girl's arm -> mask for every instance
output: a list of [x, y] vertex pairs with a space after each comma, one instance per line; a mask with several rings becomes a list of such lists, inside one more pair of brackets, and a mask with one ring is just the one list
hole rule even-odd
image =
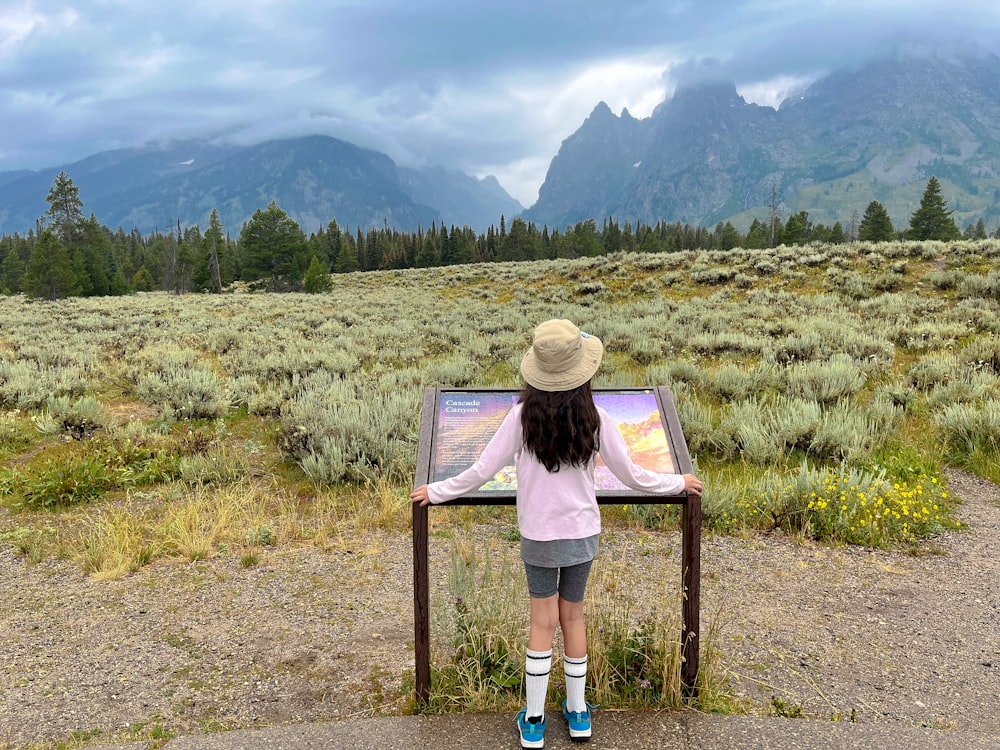
[[478, 489], [492, 478], [504, 467], [513, 464], [515, 454], [520, 448], [520, 429], [519, 418], [520, 410], [515, 407], [510, 410], [476, 462], [470, 467], [454, 477], [417, 488], [410, 495], [412, 502], [423, 505], [440, 503], [455, 499]]
[[684, 492], [700, 496], [703, 488], [702, 481], [692, 474], [667, 474], [650, 471], [639, 466], [632, 461], [625, 442], [617, 426], [607, 413], [602, 411], [600, 455], [608, 467], [617, 478], [632, 489], [667, 495], [678, 495]]

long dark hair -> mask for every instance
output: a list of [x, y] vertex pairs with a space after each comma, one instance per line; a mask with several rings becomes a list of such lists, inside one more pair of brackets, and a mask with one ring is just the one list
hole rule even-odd
[[590, 381], [572, 390], [555, 392], [543, 391], [526, 384], [522, 390], [519, 399], [522, 405], [521, 422], [524, 445], [545, 467], [551, 473], [558, 472], [561, 466], [586, 466], [600, 447], [600, 417], [593, 399]]

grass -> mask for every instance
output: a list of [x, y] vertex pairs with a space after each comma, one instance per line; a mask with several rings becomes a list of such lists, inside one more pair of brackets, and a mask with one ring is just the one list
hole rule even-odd
[[[436, 602], [433, 608], [439, 638], [433, 660], [431, 694], [423, 712], [440, 713], [459, 711], [512, 711], [523, 705], [523, 657], [527, 641], [527, 594], [519, 560], [513, 565], [511, 546], [489, 545], [484, 554], [474, 539], [461, 533], [451, 537], [452, 547], [448, 602]], [[588, 675], [588, 699], [606, 708], [678, 708], [691, 704], [681, 685], [680, 592], [671, 583], [642, 581], [637, 584], [645, 595], [635, 589], [630, 550], [616, 555], [602, 553], [595, 562], [585, 600], [589, 664]], [[739, 708], [719, 667], [715, 627], [709, 624], [702, 638], [698, 705], [707, 710], [730, 712]], [[558, 707], [565, 694], [559, 666], [560, 635], [557, 631], [547, 704]]]
[[[719, 532], [746, 535], [773, 529], [825, 543], [911, 549], [958, 525], [944, 479], [944, 466], [956, 466], [1000, 483], [996, 405], [1000, 396], [1000, 304], [987, 286], [958, 282], [996, 267], [1000, 243], [911, 243], [634, 255], [339, 276], [329, 295], [144, 295], [126, 298], [64, 300], [39, 310], [21, 297], [0, 299], [6, 337], [0, 363], [0, 539], [29, 564], [53, 557], [71, 559], [96, 580], [121, 578], [157, 560], [193, 561], [228, 555], [245, 568], [255, 567], [276, 547], [300, 544], [377, 554], [375, 536], [407, 537], [421, 395], [429, 386], [517, 387], [518, 363], [535, 323], [548, 317], [568, 317], [603, 339], [607, 352], [597, 387], [670, 385], [705, 491], [705, 525]], [[455, 571], [456, 601], [441, 606], [471, 662], [454, 662], [455, 644], [436, 655], [439, 683], [456, 688], [437, 697], [436, 710], [506, 708], [514, 699], [524, 627], [519, 575], [494, 558], [474, 568], [479, 577], [470, 589], [469, 571]], [[596, 632], [595, 685], [608, 705], [675, 705], [678, 625], [613, 599], [591, 601], [592, 621], [615, 637]], [[432, 532], [446, 537], [487, 523], [507, 542], [516, 541], [511, 508], [477, 506], [431, 516]], [[676, 529], [677, 506], [604, 506], [608, 527], [655, 532]], [[727, 706], [723, 679], [711, 668], [713, 645], [703, 637], [703, 705]], [[962, 277], [953, 285], [924, 282], [937, 258]], [[887, 287], [881, 276], [890, 263], [906, 267]], [[655, 611], [674, 612], [673, 596], [664, 592]], [[474, 598], [484, 588], [494, 593], [488, 601]]]

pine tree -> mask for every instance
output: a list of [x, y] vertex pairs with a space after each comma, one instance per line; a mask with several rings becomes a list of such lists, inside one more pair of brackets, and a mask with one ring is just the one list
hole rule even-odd
[[780, 233], [780, 239], [783, 244], [788, 245], [804, 245], [809, 238], [810, 225], [807, 212], [802, 211], [797, 213], [790, 215], [784, 227]]
[[25, 266], [16, 248], [11, 248], [0, 266], [0, 291], [7, 294], [15, 294], [21, 291], [22, 280], [25, 270]]
[[360, 266], [358, 256], [350, 235], [342, 235], [338, 232], [337, 240], [336, 255], [334, 262], [334, 271], [337, 273], [351, 273], [359, 270]]
[[265, 210], [258, 209], [242, 228], [239, 243], [243, 259], [243, 281], [267, 280], [270, 290], [286, 288], [299, 282], [304, 273], [308, 243], [299, 225], [272, 201]]
[[918, 210], [911, 216], [910, 227], [906, 234], [908, 239], [919, 240], [936, 240], [947, 241], [961, 238], [961, 233], [951, 215], [953, 211], [949, 209], [941, 194], [941, 186], [936, 177], [932, 176], [928, 181]]
[[66, 247], [51, 230], [43, 230], [38, 240], [33, 246], [27, 269], [22, 279], [22, 289], [28, 296], [53, 300], [76, 295], [80, 288], [77, 278], [72, 266], [72, 259]]
[[889, 214], [883, 205], [878, 201], [872, 201], [866, 209], [858, 230], [858, 240], [863, 241], [877, 242], [882, 241], [890, 241], [895, 238], [895, 232]]
[[224, 244], [221, 223], [217, 209], [213, 208], [209, 220], [209, 227], [201, 241], [201, 252], [207, 267], [207, 281], [212, 292], [221, 293], [223, 286], [219, 256]]
[[132, 287], [135, 292], [142, 292], [153, 291], [156, 287], [154, 278], [145, 265], [142, 265], [132, 278]]
[[305, 273], [303, 281], [305, 292], [312, 294], [331, 291], [333, 287], [328, 268], [317, 255], [313, 255], [309, 266]]
[[767, 226], [759, 219], [755, 218], [750, 225], [744, 245], [749, 249], [762, 249], [768, 247], [769, 237], [769, 231]]
[[57, 237], [68, 247], [72, 246], [79, 232], [83, 219], [82, 209], [83, 203], [79, 197], [79, 190], [65, 172], [60, 172], [56, 177], [46, 199], [50, 206], [45, 215]]

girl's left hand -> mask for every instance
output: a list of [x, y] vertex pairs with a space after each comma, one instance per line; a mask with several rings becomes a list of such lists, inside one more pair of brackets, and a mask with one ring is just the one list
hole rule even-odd
[[430, 504], [430, 500], [427, 489], [427, 485], [423, 485], [413, 490], [410, 496], [412, 502], [421, 506], [426, 506]]

